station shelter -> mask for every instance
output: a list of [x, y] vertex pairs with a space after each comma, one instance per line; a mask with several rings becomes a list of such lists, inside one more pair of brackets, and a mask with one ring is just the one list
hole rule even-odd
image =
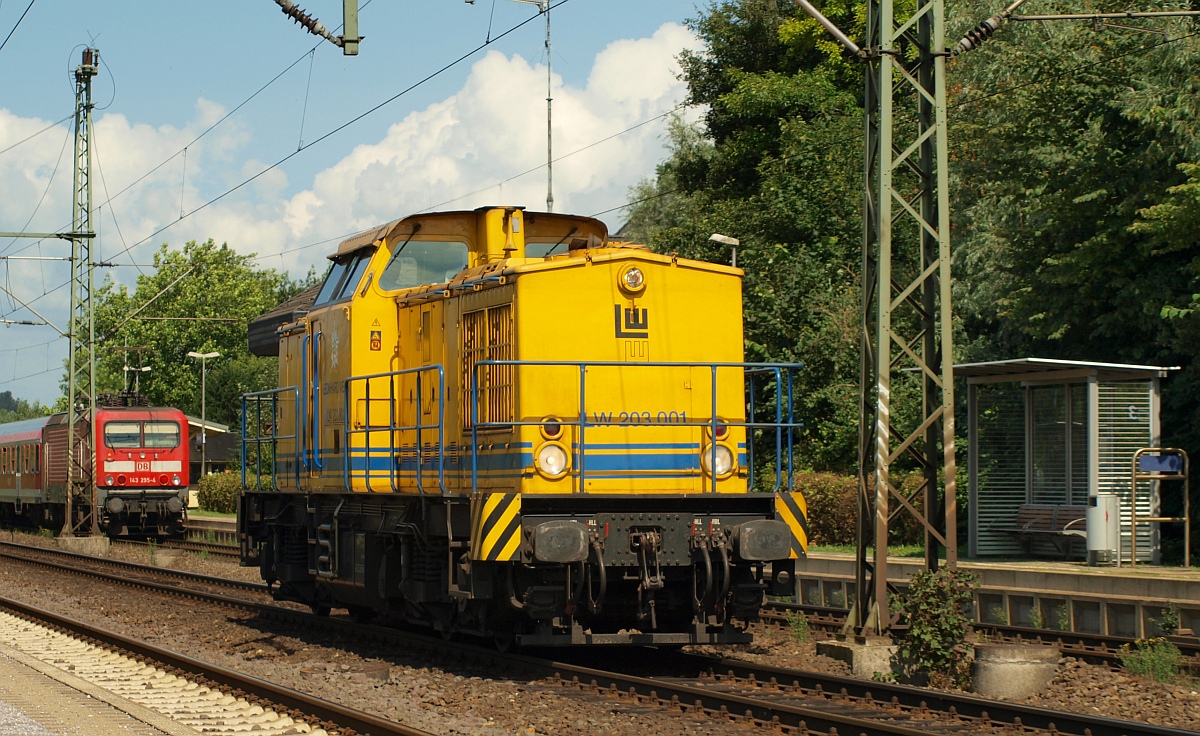
[[[954, 375], [968, 380], [969, 557], [1029, 557], [1086, 558], [1086, 537], [1080, 518], [1065, 524], [1063, 518], [1045, 532], [1022, 533], [1035, 513], [1043, 514], [1044, 522], [1057, 513], [1079, 515], [1081, 509], [1097, 503], [1096, 494], [1116, 494], [1119, 520], [1117, 527], [1118, 560], [1131, 560], [1131, 507], [1136, 502], [1138, 518], [1159, 516], [1161, 483], [1139, 483], [1137, 500], [1131, 497], [1133, 460], [1139, 449], [1160, 446], [1160, 381], [1177, 368], [1032, 358], [955, 365]], [[1158, 524], [1137, 524], [1137, 562], [1158, 563], [1161, 555]]]

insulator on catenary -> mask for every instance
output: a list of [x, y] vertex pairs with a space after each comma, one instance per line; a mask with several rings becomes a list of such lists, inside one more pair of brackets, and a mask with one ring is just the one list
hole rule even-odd
[[994, 34], [1005, 18], [999, 14], [982, 22], [976, 27], [967, 33], [959, 42], [951, 54], [952, 57], [977, 48]]
[[285, 14], [301, 25], [312, 34], [327, 39], [340, 47], [342, 43], [341, 39], [332, 36], [322, 23], [306, 13], [289, 0], [275, 0]]

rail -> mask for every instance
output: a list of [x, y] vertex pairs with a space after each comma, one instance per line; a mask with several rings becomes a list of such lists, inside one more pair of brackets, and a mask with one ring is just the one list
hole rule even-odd
[[[786, 465], [787, 488], [791, 488], [793, 478], [794, 430], [804, 426], [795, 422], [793, 403], [794, 372], [803, 364], [787, 363], [692, 362], [660, 362], [481, 360], [476, 363], [471, 374], [471, 391], [472, 491], [479, 490], [479, 430], [499, 429], [517, 426], [536, 426], [544, 428], [553, 423], [578, 427], [578, 446], [576, 454], [577, 488], [581, 491], [585, 488], [587, 456], [586, 429], [607, 426], [622, 426], [643, 428], [688, 426], [708, 429], [710, 438], [720, 438], [720, 432], [731, 427], [746, 428], [747, 467], [750, 492], [755, 490], [754, 454], [755, 432], [774, 429], [775, 438], [775, 483], [770, 492], [778, 491], [783, 485]], [[662, 412], [646, 421], [627, 423], [615, 422], [597, 414], [593, 420], [588, 420], [587, 377], [589, 369], [605, 369], [610, 368], [628, 369], [649, 368], [708, 368], [711, 377], [710, 415], [705, 421], [678, 421]], [[579, 380], [578, 418], [574, 420], [548, 418], [536, 421], [509, 419], [480, 421], [480, 380], [486, 370], [492, 367], [565, 367], [578, 369]], [[744, 382], [748, 382], [746, 421], [737, 422], [719, 418], [717, 403], [718, 371], [723, 369], [740, 370]], [[774, 422], [755, 421], [756, 401], [755, 378], [767, 376], [768, 389], [774, 380]], [[722, 474], [717, 470], [717, 442], [708, 442], [708, 468], [700, 470], [708, 477], [713, 493]]]

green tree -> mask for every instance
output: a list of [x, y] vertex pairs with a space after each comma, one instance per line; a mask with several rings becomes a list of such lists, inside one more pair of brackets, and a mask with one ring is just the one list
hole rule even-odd
[[43, 406], [37, 402], [30, 403], [24, 399], [14, 397], [11, 391], [0, 392], [0, 423], [12, 422], [44, 416], [49, 413], [49, 408]]
[[[798, 419], [804, 423], [803, 462], [813, 467], [849, 471], [856, 459], [861, 174], [862, 148], [861, 70], [828, 41], [823, 31], [786, 0], [742, 0], [715, 4], [689, 23], [705, 45], [702, 51], [680, 55], [691, 103], [708, 108], [701, 127], [689, 127], [676, 120], [670, 128], [671, 156], [658, 167], [655, 178], [635, 186], [627, 236], [647, 242], [656, 250], [728, 264], [732, 254], [727, 246], [715, 246], [707, 237], [716, 232], [739, 238], [738, 266], [744, 270], [746, 360], [804, 362], [796, 387]], [[860, 25], [858, 6], [827, 2], [823, 10], [848, 25]]]
[[[950, 106], [951, 155], [957, 178], [954, 187], [956, 309], [964, 331], [963, 357], [971, 360], [1033, 356], [1183, 366], [1183, 371], [1164, 382], [1164, 442], [1192, 449], [1200, 443], [1200, 368], [1200, 324], [1194, 319], [1164, 320], [1173, 307], [1185, 309], [1197, 291], [1198, 262], [1195, 235], [1200, 216], [1196, 161], [1200, 160], [1200, 110], [1195, 97], [1200, 44], [1190, 21], [1153, 21], [1168, 37], [1111, 29], [1099, 31], [1084, 23], [1012, 24], [979, 50], [957, 58], [950, 67], [954, 86]], [[989, 3], [970, 2], [956, 8], [961, 27], [995, 12]]]
[[197, 417], [201, 410], [201, 362], [187, 357], [187, 352], [221, 352], [221, 357], [207, 361], [207, 418], [217, 422], [235, 424], [238, 420], [241, 393], [271, 387], [275, 382], [277, 361], [253, 356], [248, 352], [247, 331], [248, 322], [308, 285], [316, 276], [312, 273], [300, 284], [273, 270], [254, 267], [254, 254], [244, 255], [210, 240], [202, 243], [191, 241], [179, 250], [164, 244], [154, 257], [155, 271], [139, 276], [134, 290], [107, 280], [97, 291], [96, 318], [98, 391], [119, 392], [125, 385], [125, 365], [135, 368], [150, 366], [150, 371], [140, 374], [140, 392], [154, 405], [174, 406]]

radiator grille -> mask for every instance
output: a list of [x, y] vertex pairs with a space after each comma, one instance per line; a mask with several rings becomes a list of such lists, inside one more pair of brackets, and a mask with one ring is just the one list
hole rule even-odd
[[[478, 391], [476, 396], [479, 423], [508, 423], [514, 420], [515, 367], [507, 365], [500, 366], [490, 365], [476, 370], [477, 363], [486, 360], [513, 360], [515, 354], [513, 336], [512, 305], [504, 304], [463, 314], [462, 351], [464, 389], [461, 403], [463, 427], [472, 427], [472, 377], [477, 375]], [[489, 429], [507, 429], [507, 427], [489, 427]]]

